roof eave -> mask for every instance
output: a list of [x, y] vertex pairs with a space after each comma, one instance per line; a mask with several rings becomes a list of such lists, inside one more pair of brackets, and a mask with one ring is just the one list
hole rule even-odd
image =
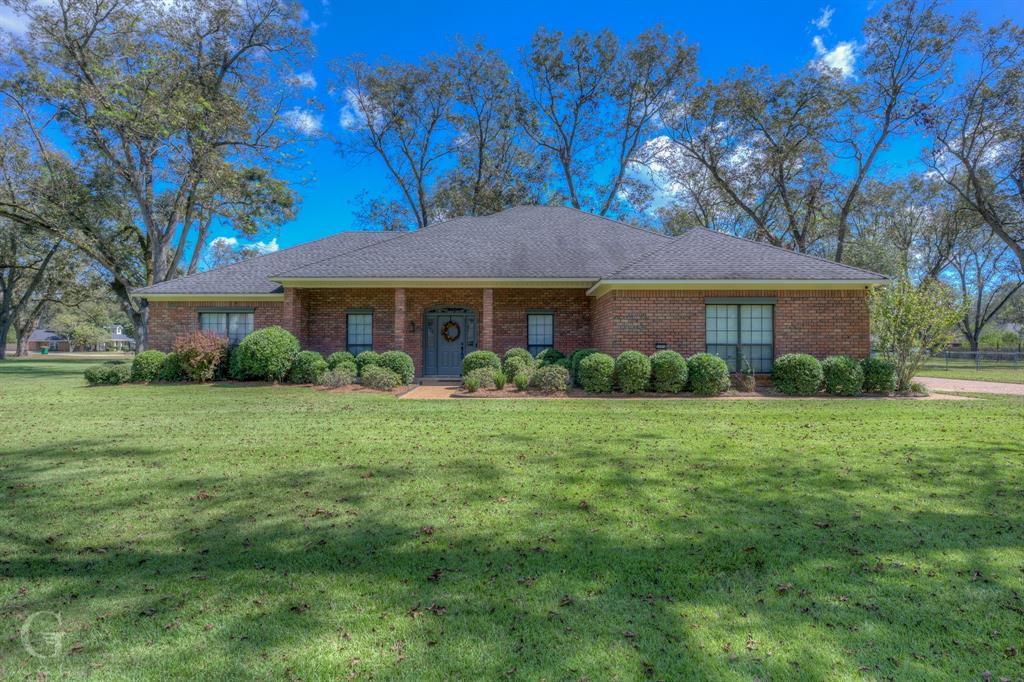
[[595, 284], [595, 278], [492, 278], [398, 277], [272, 277], [271, 280], [287, 287], [300, 288], [392, 288], [397, 287], [420, 288], [430, 288], [442, 286], [470, 288], [587, 288]]
[[149, 293], [137, 291], [129, 295], [134, 298], [143, 298], [149, 301], [223, 301], [227, 300], [262, 301], [284, 301], [284, 292], [274, 293]]
[[744, 290], [768, 288], [782, 290], [803, 290], [826, 289], [832, 290], [849, 289], [858, 289], [883, 284], [888, 280], [886, 278], [876, 279], [865, 279], [720, 279], [716, 280], [704, 279], [604, 279], [600, 280], [587, 290], [587, 295], [598, 297], [614, 289], [697, 290], [709, 289], [724, 290]]

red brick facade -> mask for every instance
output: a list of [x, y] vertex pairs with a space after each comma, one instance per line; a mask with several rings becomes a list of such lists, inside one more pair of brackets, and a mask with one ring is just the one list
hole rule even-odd
[[346, 311], [367, 309], [373, 312], [373, 346], [381, 351], [399, 347], [411, 355], [418, 371], [423, 367], [423, 322], [425, 310], [434, 307], [464, 307], [474, 312], [478, 324], [478, 348], [504, 353], [508, 348], [527, 345], [527, 314], [531, 311], [554, 312], [554, 346], [566, 353], [582, 347], [596, 347], [614, 355], [631, 348], [650, 354], [660, 342], [685, 355], [705, 350], [705, 299], [710, 296], [775, 298], [774, 353], [807, 352], [819, 357], [845, 353], [860, 359], [868, 354], [870, 342], [866, 294], [865, 290], [768, 291], [614, 290], [599, 298], [588, 297], [583, 289], [376, 288], [287, 289], [283, 301], [150, 302], [149, 335], [151, 347], [168, 351], [175, 337], [197, 329], [200, 310], [233, 308], [254, 309], [256, 328], [279, 324], [296, 334], [304, 348], [327, 354], [346, 348]]

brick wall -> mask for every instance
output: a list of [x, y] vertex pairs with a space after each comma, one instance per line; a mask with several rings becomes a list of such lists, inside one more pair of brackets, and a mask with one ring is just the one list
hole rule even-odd
[[857, 358], [864, 358], [870, 350], [869, 322], [866, 292], [862, 290], [810, 291], [650, 291], [621, 290], [609, 292], [593, 302], [593, 330], [594, 346], [614, 355], [630, 348], [652, 354], [657, 343], [666, 343], [670, 349], [688, 355], [705, 350], [705, 297], [776, 297], [774, 327], [775, 356], [792, 352], [805, 352], [820, 358], [834, 354], [848, 354]]
[[199, 329], [198, 316], [200, 310], [235, 308], [254, 310], [254, 328], [259, 328], [282, 324], [282, 303], [275, 301], [248, 301], [244, 300], [226, 301], [190, 301], [186, 302], [154, 301], [149, 302], [149, 316], [148, 327], [150, 348], [170, 352], [174, 339]]
[[494, 350], [500, 354], [513, 347], [527, 347], [527, 315], [530, 310], [554, 311], [554, 347], [566, 354], [579, 348], [591, 347], [591, 300], [586, 294], [584, 289], [496, 289], [494, 293]]

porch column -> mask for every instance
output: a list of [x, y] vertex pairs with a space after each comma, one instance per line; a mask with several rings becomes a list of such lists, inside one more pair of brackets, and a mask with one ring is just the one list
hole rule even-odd
[[400, 350], [405, 350], [405, 336], [406, 326], [405, 303], [405, 288], [396, 288], [394, 291], [394, 348]]
[[482, 314], [479, 343], [480, 350], [494, 350], [493, 325], [493, 289], [488, 288], [482, 290]]

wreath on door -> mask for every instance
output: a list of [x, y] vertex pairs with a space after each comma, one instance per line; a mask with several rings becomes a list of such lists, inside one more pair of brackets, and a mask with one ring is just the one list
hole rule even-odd
[[444, 324], [442, 328], [442, 336], [446, 342], [451, 343], [458, 339], [461, 335], [461, 331], [458, 323], [452, 320], [450, 320]]

